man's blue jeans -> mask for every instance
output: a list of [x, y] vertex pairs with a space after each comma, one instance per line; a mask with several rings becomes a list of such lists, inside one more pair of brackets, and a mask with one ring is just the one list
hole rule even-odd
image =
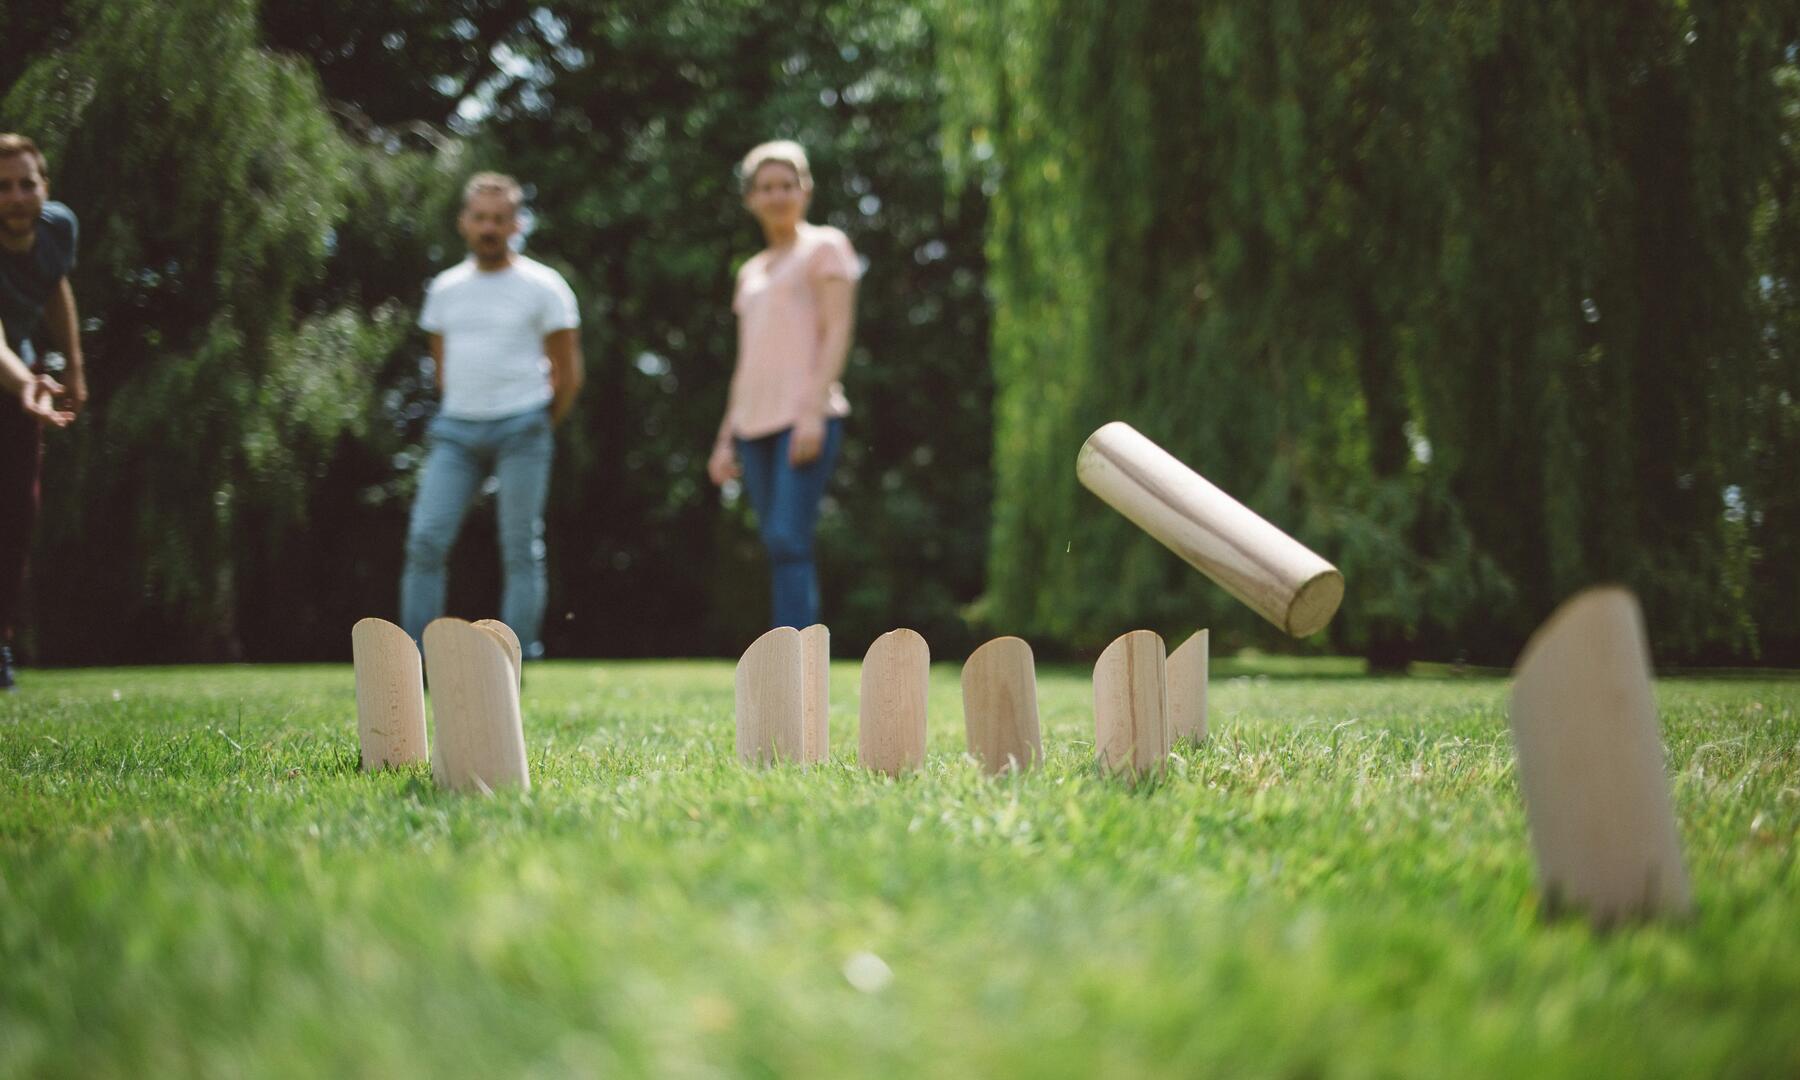
[[833, 419], [827, 422], [825, 441], [818, 458], [796, 469], [787, 460], [791, 429], [756, 439], [736, 441], [744, 489], [758, 518], [760, 536], [770, 561], [773, 601], [772, 626], [804, 628], [819, 621], [819, 595], [814, 557], [814, 535], [820, 507], [842, 440], [842, 419]]
[[498, 477], [498, 534], [504, 573], [501, 619], [519, 636], [526, 657], [542, 655], [540, 635], [547, 585], [543, 521], [553, 457], [553, 439], [547, 408], [493, 420], [472, 420], [438, 416], [428, 428], [428, 451], [407, 534], [401, 593], [402, 628], [419, 641], [428, 622], [444, 614], [447, 559], [471, 501], [489, 474]]

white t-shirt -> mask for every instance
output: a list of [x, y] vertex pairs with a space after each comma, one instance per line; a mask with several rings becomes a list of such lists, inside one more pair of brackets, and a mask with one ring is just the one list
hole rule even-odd
[[444, 391], [441, 414], [462, 419], [493, 419], [520, 414], [551, 402], [550, 363], [542, 341], [547, 334], [580, 326], [575, 295], [558, 271], [520, 255], [514, 255], [510, 267], [490, 272], [480, 270], [472, 257], [436, 276], [429, 286], [419, 320], [420, 328], [443, 337]]

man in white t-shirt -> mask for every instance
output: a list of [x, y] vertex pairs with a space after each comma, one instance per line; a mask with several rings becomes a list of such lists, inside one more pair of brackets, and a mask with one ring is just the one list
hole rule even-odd
[[446, 561], [471, 500], [490, 474], [498, 479], [498, 530], [504, 573], [501, 619], [518, 634], [527, 656], [542, 655], [540, 633], [546, 593], [544, 522], [553, 450], [552, 428], [571, 408], [583, 379], [575, 295], [558, 272], [512, 250], [523, 191], [512, 177], [484, 172], [468, 181], [457, 226], [471, 253], [465, 261], [439, 274], [429, 285], [419, 324], [427, 333], [443, 407], [428, 429], [428, 452], [408, 531], [401, 594], [401, 622], [416, 640], [428, 623], [444, 613]]

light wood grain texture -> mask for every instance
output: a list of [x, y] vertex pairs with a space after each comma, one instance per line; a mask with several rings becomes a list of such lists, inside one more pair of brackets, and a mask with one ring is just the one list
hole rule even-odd
[[803, 748], [804, 681], [801, 633], [791, 627], [779, 627], [762, 634], [744, 653], [735, 669], [737, 744], [738, 759], [750, 765], [800, 761]]
[[530, 782], [519, 707], [517, 675], [498, 633], [458, 619], [441, 618], [428, 625], [424, 634], [425, 662], [430, 681], [435, 729], [434, 776], [440, 784], [455, 790], [486, 793], [505, 787], [530, 788]]
[[1202, 629], [1192, 635], [1168, 657], [1165, 667], [1171, 735], [1173, 740], [1204, 741], [1208, 734], [1209, 630]]
[[1292, 636], [1305, 637], [1327, 626], [1341, 602], [1345, 585], [1338, 569], [1215, 486], [1126, 423], [1115, 421], [1100, 428], [1084, 444], [1076, 462], [1079, 482], [1240, 601]]
[[384, 620], [368, 617], [353, 625], [352, 637], [362, 769], [368, 771], [426, 761], [429, 757], [421, 658], [417, 645], [400, 627]]
[[1547, 909], [1580, 908], [1601, 924], [1632, 917], [1683, 914], [1691, 908], [1691, 892], [1680, 853], [1654, 699], [1647, 637], [1637, 599], [1624, 588], [1609, 587], [1586, 590], [1563, 604], [1528, 642], [1515, 669], [1510, 716], [1518, 757], [1518, 773]]
[[802, 720], [800, 761], [807, 763], [825, 762], [829, 756], [829, 684], [830, 670], [829, 631], [823, 624], [813, 624], [800, 632], [802, 667]]
[[1145, 778], [1162, 770], [1171, 746], [1165, 673], [1166, 659], [1164, 642], [1155, 632], [1140, 630], [1123, 635], [1112, 642], [1096, 663], [1093, 679], [1094, 689], [1097, 757], [1105, 771]]
[[985, 643], [970, 656], [962, 670], [961, 685], [968, 750], [987, 773], [996, 774], [1009, 769], [1026, 771], [1041, 763], [1042, 753], [1033, 655], [1028, 643], [1016, 637], [1003, 637]]
[[924, 765], [926, 734], [926, 712], [929, 671], [929, 649], [923, 637], [909, 629], [897, 629], [882, 636], [869, 648], [862, 665], [859, 734], [859, 761], [864, 767], [893, 775]]
[[491, 619], [478, 620], [473, 624], [496, 635], [500, 639], [516, 676], [522, 690], [522, 646], [515, 632], [502, 621]]

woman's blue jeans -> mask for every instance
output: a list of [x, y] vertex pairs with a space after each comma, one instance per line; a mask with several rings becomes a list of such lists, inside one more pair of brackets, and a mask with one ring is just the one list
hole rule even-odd
[[526, 657], [541, 655], [540, 632], [547, 588], [544, 518], [553, 456], [553, 439], [547, 408], [493, 420], [469, 420], [439, 415], [429, 424], [427, 455], [407, 534], [401, 592], [401, 625], [417, 641], [429, 622], [445, 613], [446, 563], [467, 510], [482, 483], [492, 474], [498, 481], [497, 520], [504, 579], [500, 618], [518, 635]]
[[821, 503], [842, 441], [842, 419], [829, 419], [820, 456], [798, 469], [788, 462], [791, 429], [760, 438], [736, 441], [744, 489], [758, 518], [760, 536], [770, 562], [773, 604], [772, 626], [806, 627], [819, 621], [819, 594], [814, 554], [814, 537]]

